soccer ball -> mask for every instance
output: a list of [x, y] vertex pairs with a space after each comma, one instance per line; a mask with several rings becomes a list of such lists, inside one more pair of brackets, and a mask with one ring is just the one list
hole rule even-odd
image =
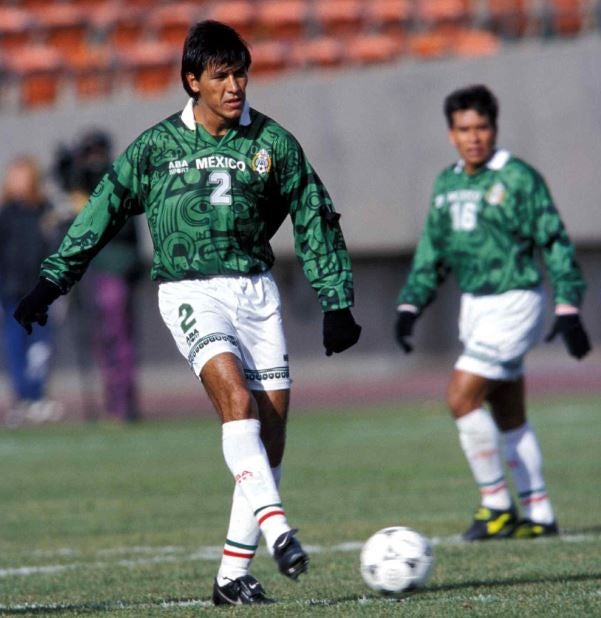
[[430, 541], [425, 537], [411, 528], [399, 526], [383, 528], [371, 536], [363, 546], [360, 559], [362, 576], [366, 584], [375, 591], [390, 595], [399, 594], [417, 590], [425, 586], [429, 579], [433, 565], [433, 553]]

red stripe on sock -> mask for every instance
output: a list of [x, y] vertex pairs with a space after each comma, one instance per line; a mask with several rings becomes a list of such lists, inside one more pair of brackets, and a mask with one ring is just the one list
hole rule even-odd
[[547, 494], [536, 497], [532, 497], [526, 498], [521, 500], [521, 503], [524, 505], [530, 504], [546, 500], [548, 499]]
[[251, 559], [254, 557], [254, 554], [246, 554], [242, 553], [234, 552], [230, 550], [224, 549], [223, 554], [228, 556], [240, 558]]
[[507, 483], [503, 483], [493, 488], [481, 488], [480, 491], [481, 495], [489, 495], [494, 494], [502, 490], [507, 488]]
[[267, 519], [275, 515], [278, 515], [285, 516], [285, 512], [282, 510], [274, 510], [276, 511], [271, 511], [264, 515], [258, 520], [258, 524], [260, 525]]

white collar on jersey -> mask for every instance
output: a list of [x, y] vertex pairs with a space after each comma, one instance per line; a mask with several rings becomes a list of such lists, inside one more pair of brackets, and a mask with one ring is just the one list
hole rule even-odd
[[[194, 99], [190, 98], [187, 103], [181, 114], [182, 121], [187, 128], [191, 130], [196, 130], [196, 122], [193, 109], [194, 103]], [[239, 125], [243, 126], [247, 126], [251, 123], [249, 102], [245, 100], [243, 110], [240, 118]]]
[[[495, 152], [488, 162], [487, 167], [492, 170], [497, 171], [501, 170], [505, 165], [511, 156], [511, 153], [506, 149], [499, 148]], [[465, 163], [462, 159], [457, 162], [454, 169], [455, 173], [462, 173]]]

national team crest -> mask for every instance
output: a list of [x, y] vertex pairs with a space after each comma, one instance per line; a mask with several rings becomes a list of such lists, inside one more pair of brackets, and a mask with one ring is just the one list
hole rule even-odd
[[494, 184], [489, 190], [485, 196], [487, 202], [492, 205], [499, 205], [503, 202], [505, 194], [505, 189], [503, 184], [499, 182]]
[[272, 163], [271, 158], [267, 151], [262, 148], [253, 156], [251, 163], [251, 167], [253, 171], [255, 171], [261, 175], [266, 174], [270, 171]]

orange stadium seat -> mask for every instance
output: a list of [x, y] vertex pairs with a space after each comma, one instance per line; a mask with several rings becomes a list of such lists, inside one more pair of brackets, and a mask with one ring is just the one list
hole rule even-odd
[[36, 21], [34, 16], [26, 10], [16, 7], [0, 6], [0, 49], [9, 50], [33, 43]]
[[499, 38], [491, 32], [473, 29], [461, 29], [456, 35], [451, 43], [450, 48], [451, 53], [459, 56], [470, 57], [494, 55], [498, 53], [501, 47], [501, 42]]
[[417, 0], [416, 9], [416, 19], [419, 25], [431, 28], [436, 28], [442, 26], [451, 25], [468, 24], [470, 17], [470, 12], [465, 0]]
[[380, 32], [402, 36], [404, 35], [412, 17], [412, 3], [408, 0], [373, 0], [365, 4], [365, 17], [370, 29]]
[[357, 33], [362, 28], [363, 10], [363, 4], [358, 0], [324, 0], [313, 4], [313, 19], [319, 27], [324, 35], [333, 36], [340, 36]]
[[251, 74], [257, 76], [268, 76], [280, 72], [289, 67], [289, 59], [288, 47], [284, 42], [278, 41], [259, 41], [251, 47], [252, 59]]
[[155, 7], [150, 13], [148, 20], [151, 27], [157, 39], [164, 42], [175, 45], [182, 46], [189, 29], [192, 24], [202, 19], [202, 9], [191, 2], [179, 2]]
[[147, 29], [145, 14], [141, 9], [128, 6], [123, 4], [117, 0], [101, 0], [88, 10], [91, 24], [94, 30], [93, 39], [97, 42], [106, 42], [121, 50], [140, 43], [146, 35]]
[[205, 18], [224, 22], [237, 30], [242, 36], [250, 41], [253, 40], [255, 33], [257, 9], [252, 0], [228, 0], [209, 4], [205, 14]]
[[549, 26], [552, 33], [563, 35], [575, 35], [581, 32], [585, 26], [586, 18], [586, 7], [581, 0], [547, 0], [547, 9], [550, 13], [549, 18]]
[[68, 74], [77, 94], [80, 99], [90, 99], [107, 96], [112, 92], [115, 79], [115, 63], [113, 54], [107, 46], [95, 46], [93, 47], [79, 47], [76, 53], [72, 54], [65, 58]]
[[487, 28], [500, 36], [513, 39], [523, 36], [527, 29], [529, 20], [525, 4], [525, 0], [487, 0], [486, 6], [487, 12], [485, 21]]
[[408, 36], [407, 47], [409, 54], [418, 58], [427, 59], [438, 58], [443, 57], [449, 53], [449, 38], [447, 34], [439, 31], [415, 33]]
[[306, 31], [309, 17], [309, 0], [268, 0], [257, 5], [257, 37], [284, 40], [294, 40], [304, 35]]
[[121, 68], [120, 72], [124, 72], [134, 89], [145, 94], [159, 94], [171, 86], [178, 71], [181, 49], [175, 47], [163, 42], [153, 41], [146, 41], [132, 46], [120, 52], [118, 60]]
[[363, 64], [368, 64], [388, 62], [399, 56], [401, 49], [401, 45], [398, 38], [392, 35], [380, 33], [375, 33], [371, 34], [363, 34], [349, 39], [345, 41], [345, 55], [346, 59], [354, 63]]
[[17, 81], [19, 94], [19, 101], [22, 107], [27, 108], [49, 105], [55, 102], [59, 89], [59, 83], [63, 66], [61, 57], [58, 51], [47, 46], [35, 45], [5, 52], [5, 59], [6, 67], [12, 76]]
[[302, 68], [317, 67], [327, 68], [342, 65], [344, 58], [344, 49], [342, 44], [338, 38], [327, 36], [322, 36], [306, 40], [300, 39], [293, 44], [291, 56], [294, 65]]
[[67, 4], [51, 4], [31, 10], [35, 14], [40, 37], [45, 43], [59, 50], [64, 54], [76, 53], [77, 48], [81, 47], [86, 41], [88, 33], [88, 21], [86, 12], [80, 7]]

